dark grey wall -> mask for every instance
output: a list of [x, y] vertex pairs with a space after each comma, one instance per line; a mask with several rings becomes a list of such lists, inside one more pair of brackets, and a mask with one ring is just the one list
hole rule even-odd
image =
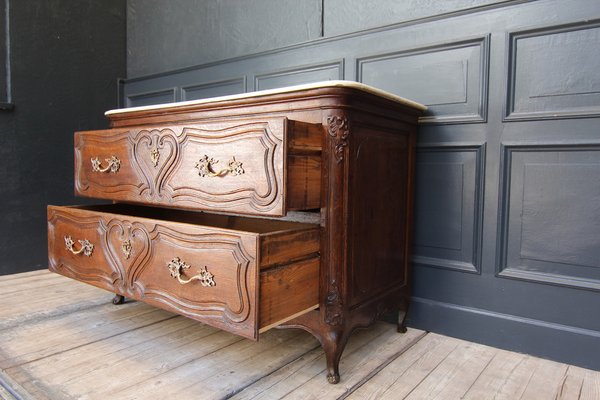
[[164, 0], [127, 0], [127, 29], [128, 77], [145, 75], [261, 51], [273, 49], [319, 37], [321, 33], [321, 0], [183, 0], [170, 0], [167, 7]]
[[103, 113], [117, 104], [117, 78], [125, 75], [125, 3], [121, 0], [10, 0], [12, 93], [13, 111], [0, 111], [0, 218], [2, 229], [0, 244], [0, 274], [47, 268], [46, 204], [70, 204], [83, 202], [73, 197], [73, 134], [75, 130], [107, 127]]
[[376, 27], [464, 10], [472, 9], [505, 1], [497, 0], [300, 0], [170, 0], [167, 8], [163, 0], [127, 0], [127, 58], [128, 78], [163, 72], [219, 60], [275, 49], [325, 36], [329, 37]]
[[496, 3], [502, 3], [502, 0], [403, 0], [324, 0], [323, 28], [324, 36], [333, 36], [393, 24], [416, 20], [428, 17], [441, 15], [446, 13], [475, 8]]
[[[414, 260], [414, 286], [409, 325], [416, 327], [598, 369], [600, 365], [600, 141], [598, 130], [600, 111], [600, 1], [585, 0], [542, 0], [534, 1], [472, 2], [451, 1], [454, 11], [436, 9], [441, 15], [426, 16], [412, 1], [414, 19], [390, 26], [318, 40], [298, 45], [153, 76], [128, 79], [123, 88], [125, 106], [194, 99], [335, 78], [360, 81], [427, 104], [430, 108], [420, 127], [418, 147]], [[339, 12], [336, 16], [340, 21], [358, 19], [356, 29], [369, 25], [368, 20]], [[377, 10], [389, 15], [391, 2], [368, 2]], [[325, 15], [333, 0], [325, 0]], [[340, 23], [338, 32], [347, 31], [345, 23]], [[381, 15], [373, 20], [386, 23]]]

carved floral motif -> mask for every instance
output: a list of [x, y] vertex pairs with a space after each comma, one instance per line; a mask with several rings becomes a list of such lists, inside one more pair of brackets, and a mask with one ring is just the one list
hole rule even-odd
[[341, 117], [331, 115], [327, 117], [328, 131], [329, 135], [334, 139], [334, 148], [335, 146], [334, 154], [337, 162], [340, 164], [344, 157], [344, 149], [348, 144], [347, 139], [350, 132], [348, 126], [348, 119], [345, 117]]
[[343, 305], [342, 300], [337, 281], [335, 279], [330, 282], [330, 287], [325, 300], [325, 322], [330, 325], [339, 325], [342, 323], [343, 311]]

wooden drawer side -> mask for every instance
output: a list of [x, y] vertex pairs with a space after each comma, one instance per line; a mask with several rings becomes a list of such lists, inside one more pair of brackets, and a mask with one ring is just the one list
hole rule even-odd
[[287, 191], [286, 198], [286, 206], [288, 210], [307, 210], [321, 208], [321, 157], [322, 151], [323, 129], [322, 124], [312, 124], [288, 119]]
[[319, 272], [320, 264], [318, 256], [288, 265], [270, 269], [261, 272], [260, 281], [259, 332], [263, 332], [291, 319], [315, 309], [319, 307]]

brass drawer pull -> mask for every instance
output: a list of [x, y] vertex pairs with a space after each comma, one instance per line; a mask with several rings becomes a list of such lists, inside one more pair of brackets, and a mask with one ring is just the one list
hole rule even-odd
[[121, 161], [116, 156], [112, 156], [104, 161], [108, 162], [108, 166], [104, 167], [101, 166], [101, 162], [98, 157], [91, 158], [92, 168], [93, 172], [99, 172], [103, 173], [106, 172], [117, 173], [120, 167]]
[[74, 250], [74, 242], [71, 236], [66, 236], [64, 237], [66, 249], [70, 251], [73, 254], [77, 255], [82, 253], [89, 258], [93, 254], [94, 245], [90, 241], [86, 239], [77, 241], [81, 244], [81, 248], [78, 250]]
[[235, 176], [240, 175], [245, 173], [241, 162], [236, 161], [234, 157], [228, 162], [227, 167], [215, 173], [214, 167], [219, 161], [204, 155], [196, 164], [195, 168], [199, 170], [198, 174], [202, 177], [222, 177], [228, 174]]
[[182, 279], [183, 271], [185, 269], [189, 269], [190, 265], [182, 261], [179, 257], [175, 257], [168, 265], [168, 268], [172, 277], [177, 279], [181, 284], [186, 284], [196, 280], [200, 281], [201, 285], [206, 287], [215, 286], [214, 275], [207, 271], [207, 267], [205, 265], [204, 270], [201, 270], [199, 274], [192, 277], [188, 279]]

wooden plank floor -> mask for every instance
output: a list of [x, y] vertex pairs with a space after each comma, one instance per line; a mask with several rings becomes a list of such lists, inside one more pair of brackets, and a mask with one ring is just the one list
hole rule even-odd
[[272, 330], [262, 335], [256, 343], [135, 301], [115, 307], [110, 293], [45, 271], [37, 271], [0, 277], [0, 399], [226, 399], [499, 399], [600, 399], [600, 373], [413, 329], [402, 335], [395, 332], [395, 326], [383, 322], [353, 335], [343, 355], [340, 367], [342, 379], [338, 386], [326, 383], [324, 355], [318, 343], [311, 335], [299, 330]]

